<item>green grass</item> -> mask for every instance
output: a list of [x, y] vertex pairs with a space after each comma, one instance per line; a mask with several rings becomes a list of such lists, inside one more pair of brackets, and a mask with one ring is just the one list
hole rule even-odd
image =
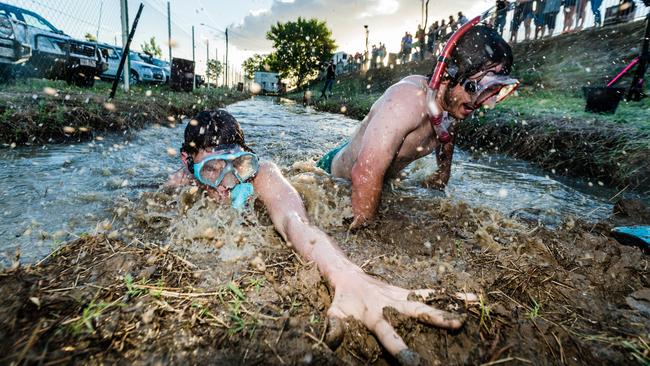
[[117, 305], [117, 301], [109, 303], [103, 301], [97, 302], [99, 303], [92, 302], [85, 307], [82, 311], [82, 313], [79, 319], [71, 324], [71, 329], [73, 334], [77, 335], [87, 333], [85, 334], [90, 334], [95, 331], [95, 327], [94, 323], [100, 316], [103, 312], [112, 307]]
[[537, 117], [574, 119], [605, 123], [614, 123], [638, 129], [642, 131], [650, 131], [650, 98], [646, 98], [639, 102], [621, 101], [615, 114], [610, 115], [589, 113], [585, 111], [585, 98], [576, 95], [557, 91], [537, 90], [533, 91], [523, 91], [514, 96], [509, 98], [495, 108], [495, 113], [509, 113], [521, 120]]
[[[222, 107], [232, 102], [247, 98], [249, 94], [236, 92], [224, 88], [202, 88], [189, 93], [172, 91], [168, 86], [159, 85], [139, 84], [132, 87], [128, 93], [119, 88], [114, 99], [109, 100], [111, 84], [98, 80], [93, 88], [82, 88], [68, 85], [64, 82], [38, 79], [18, 80], [14, 85], [3, 85], [0, 101], [0, 143], [41, 143], [92, 138], [96, 132], [137, 128], [153, 122], [168, 123], [168, 117], [190, 116], [201, 110]], [[74, 133], [66, 133], [65, 127], [72, 127], [76, 129]]]
[[527, 317], [532, 320], [536, 319], [540, 316], [541, 304], [539, 304], [536, 300], [532, 299], [532, 304], [533, 302], [531, 309], [527, 313]]

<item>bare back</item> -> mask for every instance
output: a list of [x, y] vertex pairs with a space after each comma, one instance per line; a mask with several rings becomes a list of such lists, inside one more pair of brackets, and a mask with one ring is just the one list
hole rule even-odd
[[405, 78], [393, 85], [374, 103], [369, 112], [352, 136], [347, 146], [337, 154], [332, 163], [332, 172], [334, 176], [351, 179], [352, 170], [361, 152], [370, 148], [366, 144], [378, 145], [379, 149], [374, 154], [390, 153], [390, 164], [386, 167], [376, 167], [384, 170], [384, 177], [395, 177], [411, 162], [431, 153], [437, 147], [437, 140], [428, 119], [426, 104], [427, 81], [424, 76], [414, 75]]

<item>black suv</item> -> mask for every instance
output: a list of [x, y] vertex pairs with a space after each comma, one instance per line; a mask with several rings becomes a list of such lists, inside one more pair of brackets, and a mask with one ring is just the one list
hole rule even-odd
[[90, 86], [94, 84], [95, 76], [100, 75], [107, 66], [98, 51], [96, 43], [78, 40], [74, 39], [55, 27], [41, 16], [31, 11], [6, 4], [0, 2], [0, 79], [6, 79], [14, 75], [38, 77], [45, 77], [53, 79], [64, 79], [70, 84], [81, 86]]

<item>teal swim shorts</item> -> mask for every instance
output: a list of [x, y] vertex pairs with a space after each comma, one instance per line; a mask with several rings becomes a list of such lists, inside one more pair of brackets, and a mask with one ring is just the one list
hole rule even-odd
[[333, 149], [327, 153], [320, 159], [318, 161], [316, 165], [320, 168], [327, 172], [329, 174], [331, 174], [331, 168], [332, 162], [337, 153], [347, 146], [348, 142], [345, 142], [345, 143]]

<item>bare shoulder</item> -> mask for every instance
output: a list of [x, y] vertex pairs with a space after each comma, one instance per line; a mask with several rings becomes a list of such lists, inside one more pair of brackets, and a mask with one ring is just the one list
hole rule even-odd
[[380, 99], [373, 105], [371, 113], [375, 123], [386, 123], [397, 128], [403, 128], [409, 130], [415, 128], [421, 121], [422, 117], [426, 112], [426, 78], [422, 76], [413, 75], [404, 78], [387, 89]]
[[389, 87], [381, 98], [385, 104], [386, 103], [385, 107], [391, 108], [397, 106], [404, 108], [405, 107], [419, 108], [420, 107], [424, 108], [426, 101], [426, 79], [422, 76], [413, 75], [406, 77]]

